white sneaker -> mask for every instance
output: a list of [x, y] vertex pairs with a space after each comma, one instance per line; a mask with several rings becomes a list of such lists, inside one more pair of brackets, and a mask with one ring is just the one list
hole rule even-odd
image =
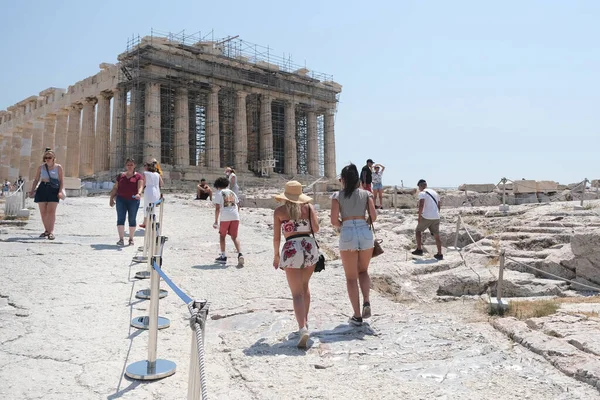
[[244, 266], [244, 262], [245, 262], [244, 256], [240, 253], [239, 252], [238, 259], [238, 267], [240, 267], [240, 268]]
[[305, 349], [310, 335], [307, 328], [303, 328], [299, 330], [299, 340], [296, 347]]

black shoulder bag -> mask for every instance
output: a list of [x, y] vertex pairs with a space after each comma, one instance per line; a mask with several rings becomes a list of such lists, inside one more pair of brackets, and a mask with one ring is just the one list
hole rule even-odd
[[50, 173], [47, 164], [44, 164], [48, 174], [50, 187], [54, 189], [59, 189], [60, 187], [60, 180], [55, 178], [50, 177]]
[[308, 204], [308, 208], [309, 212], [308, 211], [309, 226], [311, 234], [319, 251], [319, 257], [317, 262], [315, 266], [314, 272], [320, 272], [324, 270], [325, 268], [325, 260], [324, 255], [320, 252], [320, 248], [318, 242], [315, 237], [314, 234], [312, 227], [312, 223], [311, 210], [310, 204]]

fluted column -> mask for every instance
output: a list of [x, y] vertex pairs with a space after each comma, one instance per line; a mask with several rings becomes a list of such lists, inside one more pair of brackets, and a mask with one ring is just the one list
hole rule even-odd
[[335, 142], [334, 124], [335, 110], [331, 109], [327, 109], [324, 115], [324, 164], [325, 176], [331, 179], [335, 179], [337, 175], [336, 165]]
[[285, 155], [284, 174], [294, 175], [297, 174], [297, 154], [296, 131], [295, 103], [290, 101], [285, 103], [284, 122], [284, 149]]
[[68, 116], [68, 109], [62, 109], [57, 112], [56, 116], [55, 135], [55, 142], [54, 149], [56, 157], [57, 162], [64, 166], [66, 162], [67, 146], [67, 138]]
[[[32, 149], [32, 145], [33, 123], [24, 123], [23, 130], [21, 140], [20, 156], [19, 167], [19, 175], [25, 179], [29, 181], [29, 175]], [[29, 190], [29, 187], [27, 186], [26, 190]]]
[[160, 164], [161, 160], [161, 95], [160, 84], [154, 83], [147, 83], [146, 87], [145, 100], [144, 144], [143, 156], [145, 162], [155, 158]]
[[[260, 156], [261, 160], [273, 160], [273, 141], [272, 118], [272, 97], [269, 95], [261, 95], [260, 122], [260, 151]], [[273, 169], [268, 169], [267, 172], [271, 173]]]
[[42, 161], [44, 150], [43, 142], [44, 128], [44, 123], [43, 119], [38, 118], [33, 121], [32, 140], [32, 148], [30, 160], [29, 179], [31, 181], [35, 179], [35, 175], [37, 171], [37, 167], [42, 163]]
[[104, 92], [98, 96], [98, 101], [96, 127], [95, 143], [93, 149], [94, 160], [93, 165], [93, 172], [95, 174], [109, 170], [109, 158], [110, 136], [110, 125], [111, 121], [110, 114], [110, 100], [113, 94]]
[[207, 118], [206, 127], [206, 141], [207, 163], [207, 167], [212, 168], [220, 168], [220, 148], [219, 125], [219, 114], [218, 93], [221, 87], [213, 85], [208, 96]]
[[0, 137], [0, 181], [7, 176], [9, 172], [9, 160], [10, 162], [9, 155], [11, 138], [12, 134], [8, 131], [5, 131]]
[[10, 159], [9, 164], [10, 168], [9, 171], [8, 178], [12, 183], [17, 179], [19, 175], [20, 161], [21, 143], [22, 133], [23, 127], [16, 127], [13, 131], [12, 139], [10, 145], [11, 145], [10, 152]]
[[55, 132], [56, 114], [49, 113], [44, 116], [44, 125], [43, 142], [42, 146], [45, 150], [45, 148], [49, 148], [54, 150], [55, 144]]
[[67, 151], [66, 158], [67, 156], [65, 174], [69, 177], [79, 177], [80, 146], [81, 118], [81, 111], [83, 107], [80, 103], [72, 104], [69, 110], [69, 116], [67, 134]]
[[[137, 87], [133, 87], [130, 92], [130, 102], [127, 108], [127, 119], [125, 128], [125, 150], [124, 148], [125, 158], [130, 157], [136, 158], [143, 156], [138, 153], [136, 146], [136, 130], [142, 129], [139, 125], [141, 112], [139, 109], [142, 101], [141, 96], [141, 92]], [[120, 163], [124, 163], [125, 160], [121, 160]]]
[[113, 101], [112, 128], [110, 139], [110, 152], [109, 156], [110, 164], [110, 170], [113, 172], [120, 168], [123, 164], [125, 160], [124, 150], [125, 140], [124, 134], [126, 125], [126, 96], [122, 89], [113, 89]]
[[306, 114], [307, 116], [307, 164], [308, 174], [314, 176], [319, 176], [318, 151], [317, 121], [317, 117], [315, 112], [313, 109], [309, 109]]
[[247, 123], [246, 100], [248, 93], [239, 90], [236, 94], [236, 99], [234, 119], [234, 158], [235, 168], [242, 170], [248, 170], [248, 134]]
[[80, 148], [79, 171], [79, 176], [88, 176], [93, 174], [95, 133], [95, 106], [97, 102], [97, 98], [87, 98], [83, 106]]
[[189, 113], [188, 90], [184, 88], [177, 88], [175, 96], [175, 119], [174, 123], [175, 133], [175, 165], [180, 166], [190, 166], [189, 134]]

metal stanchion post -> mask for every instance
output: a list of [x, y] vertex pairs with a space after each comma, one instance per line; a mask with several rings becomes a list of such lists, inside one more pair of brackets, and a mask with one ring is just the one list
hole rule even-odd
[[498, 277], [496, 298], [490, 298], [491, 303], [490, 304], [492, 309], [497, 309], [500, 313], [507, 309], [508, 305], [508, 301], [502, 300], [502, 295], [503, 275], [505, 263], [505, 250], [501, 249], [500, 253], [499, 266], [499, 272]]
[[[203, 384], [201, 377], [201, 372], [199, 367], [198, 348], [197, 328], [195, 324], [193, 320], [194, 326], [192, 333], [190, 364], [189, 369], [188, 392], [187, 400], [199, 400], [203, 398], [201, 395], [207, 391]], [[194, 301], [192, 308], [197, 310], [201, 315], [199, 323], [202, 330], [201, 334], [202, 336], [202, 343], [204, 343], [205, 333], [205, 324], [208, 311], [207, 301], [203, 300], [201, 301]]]
[[[151, 218], [152, 229], [151, 234], [152, 239], [151, 248], [150, 247], [151, 254], [156, 254], [156, 249], [160, 249], [159, 255], [162, 256], [162, 250], [165, 242], [167, 238], [163, 236], [158, 235], [159, 224], [155, 222], [156, 218], [157, 217], [153, 216]], [[153, 269], [151, 259], [151, 257], [148, 261], [148, 271], [140, 271], [136, 274], [136, 278], [142, 279], [146, 279], [151, 277], [151, 273]], [[135, 297], [141, 299], [150, 299], [151, 293], [151, 289], [144, 289], [137, 291]], [[159, 294], [159, 298], [161, 299], [167, 296], [168, 294], [167, 290], [160, 289]]]
[[574, 209], [577, 210], [583, 210], [584, 208], [585, 191], [587, 186], [588, 179], [586, 178], [585, 178], [582, 183], [581, 195], [580, 204], [579, 206], [574, 206]]
[[506, 213], [509, 209], [509, 207], [506, 203], [506, 187], [507, 179], [503, 177], [501, 180], [502, 184], [503, 184], [502, 193], [502, 204], [499, 208], [499, 210]]
[[[148, 356], [147, 360], [140, 361], [129, 365], [126, 370], [126, 375], [132, 379], [145, 380], [151, 380], [160, 379], [172, 375], [176, 372], [176, 364], [172, 361], [161, 359], [157, 359], [157, 340], [159, 325], [159, 304], [158, 293], [160, 278], [157, 271], [153, 268], [151, 276], [151, 288], [152, 294], [150, 302], [149, 315], [149, 327]], [[162, 265], [162, 258], [159, 256], [152, 256], [152, 264]]]
[[394, 189], [393, 195], [394, 211], [394, 215], [396, 215], [397, 211], [397, 187], [395, 184]]
[[[144, 243], [142, 256], [136, 256], [132, 258], [132, 261], [138, 263], [144, 263], [148, 262], [151, 257], [152, 253], [148, 251], [150, 242], [150, 235], [149, 228], [151, 220], [150, 216], [151, 216], [153, 208], [152, 203], [145, 208], [145, 214], [144, 222], [145, 226]], [[147, 278], [140, 278], [145, 280]]]
[[[154, 255], [154, 250], [155, 238], [157, 235], [157, 229], [155, 217], [152, 213], [149, 213], [148, 217], [146, 218], [146, 222], [144, 244], [144, 250], [146, 254], [138, 259], [144, 259], [147, 265], [147, 269], [143, 271], [138, 271], [135, 275], [136, 278], [141, 279], [148, 279], [152, 268], [151, 261], [151, 256]], [[149, 211], [153, 210], [153, 206], [149, 206], [148, 209]], [[141, 263], [143, 261], [136, 261]]]

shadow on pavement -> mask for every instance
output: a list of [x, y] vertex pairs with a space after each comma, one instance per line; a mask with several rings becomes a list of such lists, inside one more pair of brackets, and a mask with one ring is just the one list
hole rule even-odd
[[377, 335], [366, 321], [361, 327], [355, 327], [348, 324], [339, 325], [330, 330], [322, 330], [311, 333], [311, 338], [318, 338], [321, 343], [328, 343], [357, 340], [363, 340], [365, 335], [373, 336]]
[[107, 244], [91, 244], [92, 249], [97, 250], [115, 250], [122, 251], [122, 249], [124, 246], [113, 245]]
[[208, 270], [214, 270], [225, 269], [229, 267], [227, 265], [219, 264], [214, 263], [215, 264], [200, 265], [196, 265], [191, 267], [195, 269]]
[[[300, 349], [296, 346], [298, 341], [297, 337], [290, 339], [283, 342], [270, 345], [264, 342], [267, 338], [262, 338], [248, 348], [243, 350], [243, 353], [248, 356], [270, 356], [275, 355], [298, 356], [303, 356], [307, 353], [305, 349]], [[309, 339], [307, 346], [307, 350], [312, 346], [313, 341]]]
[[437, 259], [416, 259], [412, 261], [414, 262], [412, 263], [417, 264], [433, 264], [439, 262]]

